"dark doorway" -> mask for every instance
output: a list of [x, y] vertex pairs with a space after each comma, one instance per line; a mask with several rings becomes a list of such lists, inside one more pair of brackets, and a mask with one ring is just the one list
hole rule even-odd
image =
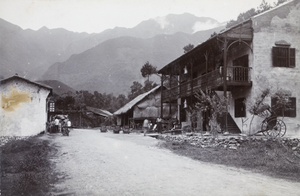
[[235, 99], [235, 117], [246, 117], [246, 111], [245, 98], [238, 98], [240, 99]]

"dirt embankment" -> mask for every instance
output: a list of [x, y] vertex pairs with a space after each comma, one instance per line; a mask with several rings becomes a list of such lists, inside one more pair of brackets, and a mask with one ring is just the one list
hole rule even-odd
[[195, 134], [193, 135], [164, 135], [160, 136], [161, 140], [166, 141], [162, 146], [180, 155], [186, 156], [197, 160], [206, 162], [213, 163], [242, 168], [274, 177], [300, 182], [300, 140], [296, 138], [269, 138], [262, 136], [251, 137], [233, 136], [221, 136], [216, 138], [211, 136], [203, 136]]
[[2, 144], [0, 148], [1, 166], [1, 172], [0, 195], [46, 195], [50, 190], [50, 184], [52, 183], [54, 175], [52, 175], [51, 170], [50, 154], [56, 149], [50, 146], [50, 141], [44, 136], [36, 136], [32, 137], [2, 137], [1, 140]]

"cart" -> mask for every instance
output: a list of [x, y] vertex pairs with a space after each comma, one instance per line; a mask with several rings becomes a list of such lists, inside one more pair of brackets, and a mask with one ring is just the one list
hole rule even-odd
[[271, 108], [268, 108], [262, 113], [265, 118], [262, 122], [261, 125], [261, 130], [258, 132], [256, 133], [261, 133], [266, 136], [269, 136], [274, 138], [278, 137], [282, 137], [285, 135], [286, 131], [286, 126], [283, 120], [279, 119], [275, 112], [272, 111]]

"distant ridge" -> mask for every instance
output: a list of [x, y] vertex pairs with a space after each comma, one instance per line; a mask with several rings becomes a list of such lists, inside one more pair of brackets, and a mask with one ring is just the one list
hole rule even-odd
[[144, 78], [142, 78], [140, 70], [144, 63], [148, 61], [154, 66], [159, 69], [179, 56], [183, 54], [183, 47], [190, 43], [196, 46], [210, 37], [212, 33], [221, 29], [220, 27], [214, 29], [198, 32], [192, 35], [180, 32], [172, 35], [158, 35], [152, 38], [146, 39], [131, 37], [121, 37], [108, 40], [82, 53], [71, 56], [67, 61], [53, 64], [43, 76], [44, 79], [55, 79], [63, 82], [69, 85], [75, 89], [83, 89], [91, 91], [97, 91], [102, 93], [126, 94], [130, 91], [130, 87], [135, 80], [143, 84], [144, 82]]
[[143, 21], [132, 28], [117, 27], [113, 29], [108, 29], [100, 33], [89, 34], [87, 33], [76, 33], [60, 28], [54, 29], [50, 29], [43, 27], [36, 31], [29, 29], [25, 30], [0, 18], [0, 69], [1, 77], [5, 78], [16, 73], [33, 81], [38, 80], [58, 80], [68, 85], [74, 89], [94, 91], [95, 90], [102, 93], [127, 93], [133, 81], [138, 81], [143, 83], [143, 79], [140, 75], [140, 68], [147, 61], [159, 68], [175, 58], [183, 54], [183, 47], [188, 44], [197, 45], [209, 38], [213, 32], [217, 32], [225, 26], [212, 18], [202, 17], [197, 17], [191, 14], [186, 13], [182, 14], [172, 14]]
[[37, 82], [51, 87], [54, 94], [56, 94], [60, 96], [68, 95], [69, 94], [76, 93], [76, 90], [69, 86], [59, 81], [55, 80], [38, 80], [40, 81], [35, 81]]

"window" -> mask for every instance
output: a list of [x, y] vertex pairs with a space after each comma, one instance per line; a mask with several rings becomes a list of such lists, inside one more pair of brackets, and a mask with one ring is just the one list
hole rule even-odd
[[55, 112], [55, 103], [53, 102], [49, 102], [49, 112]]
[[235, 99], [235, 117], [246, 117], [246, 111], [245, 98], [238, 98], [240, 99]]
[[295, 48], [291, 48], [287, 45], [283, 45], [281, 46], [277, 45], [279, 46], [273, 47], [272, 51], [273, 61], [273, 66], [276, 67], [295, 67], [296, 62], [295, 61]]
[[276, 98], [272, 98], [271, 101], [271, 106], [274, 111], [275, 112], [277, 116], [292, 117], [296, 117], [296, 98], [294, 97], [289, 97], [288, 103], [285, 107], [278, 104], [278, 99]]

